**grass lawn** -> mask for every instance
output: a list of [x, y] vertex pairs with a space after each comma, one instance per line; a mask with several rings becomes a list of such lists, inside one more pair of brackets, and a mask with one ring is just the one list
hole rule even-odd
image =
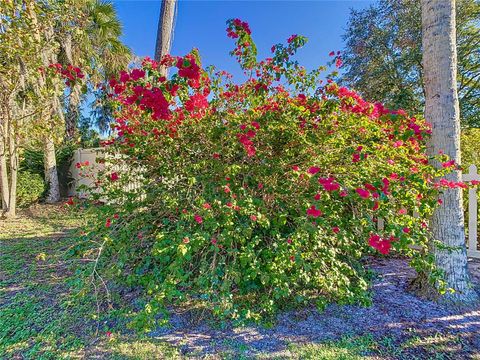
[[38, 205], [21, 213], [16, 220], [0, 220], [0, 359], [7, 359], [174, 359], [178, 358], [241, 359], [253, 358], [264, 359], [415, 359], [454, 359], [455, 349], [461, 346], [461, 339], [453, 335], [444, 335], [420, 337], [413, 336], [401, 342], [390, 337], [376, 338], [369, 336], [344, 336], [334, 341], [290, 343], [280, 351], [251, 352], [248, 345], [227, 335], [224, 340], [215, 345], [219, 350], [209, 354], [201, 351], [185, 351], [181, 341], [169, 342], [151, 336], [135, 334], [127, 330], [115, 316], [115, 311], [98, 313], [94, 295], [78, 296], [80, 290], [77, 272], [88, 266], [88, 261], [68, 256], [74, 243], [73, 232], [83, 224], [82, 214], [71, 215], [60, 206]]

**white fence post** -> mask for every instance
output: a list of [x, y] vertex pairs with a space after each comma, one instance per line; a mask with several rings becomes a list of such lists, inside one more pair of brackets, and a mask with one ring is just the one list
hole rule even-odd
[[[473, 186], [469, 188], [468, 195], [468, 247], [467, 252], [470, 257], [480, 258], [480, 252], [477, 248], [478, 242], [478, 226], [477, 228], [478, 220], [478, 207], [477, 188]], [[469, 167], [469, 174], [463, 174], [462, 180], [465, 182], [480, 181], [480, 176], [477, 172], [477, 168], [474, 164]]]

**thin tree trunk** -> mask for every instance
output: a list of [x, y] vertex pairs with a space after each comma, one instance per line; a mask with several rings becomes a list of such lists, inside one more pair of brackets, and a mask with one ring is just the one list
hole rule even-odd
[[[159, 20], [157, 33], [155, 53], [155, 60], [160, 61], [162, 57], [170, 52], [173, 35], [174, 20], [175, 16], [176, 0], [162, 0]], [[168, 72], [166, 67], [162, 66], [160, 69], [160, 73], [164, 76], [167, 76]]]
[[2, 208], [3, 212], [7, 212], [10, 197], [9, 192], [10, 194], [9, 188], [7, 163], [6, 144], [6, 138], [7, 124], [7, 120], [5, 115], [1, 121], [0, 128], [2, 130], [0, 133], [0, 182], [1, 196]]
[[[11, 206], [12, 192], [11, 183], [12, 175], [11, 171], [12, 169], [8, 167], [9, 163], [11, 168], [12, 162], [11, 155], [13, 147], [12, 146], [12, 142], [15, 138], [12, 114], [16, 106], [14, 99], [17, 93], [17, 89], [16, 85], [12, 90], [10, 87], [8, 92], [7, 87], [2, 87], [2, 103], [0, 125], [0, 178], [1, 198], [3, 215], [7, 217], [14, 216], [15, 210], [14, 208], [12, 213]], [[13, 184], [16, 185], [16, 178]]]
[[16, 216], [16, 200], [17, 180], [19, 160], [17, 144], [16, 143], [16, 137], [15, 130], [12, 125], [9, 134], [10, 137], [9, 142], [9, 149], [10, 171], [10, 190], [9, 194], [8, 207], [5, 213], [5, 217], [11, 218]]
[[[19, 163], [17, 130], [15, 122], [16, 116], [23, 116], [25, 112], [25, 102], [20, 110], [14, 99], [17, 93], [15, 89], [10, 95], [2, 110], [3, 117], [1, 125], [0, 138], [0, 184], [2, 191], [2, 203], [3, 215], [8, 218], [16, 217], [16, 199], [17, 179]], [[21, 70], [20, 83], [24, 85]]]
[[[432, 124], [432, 136], [429, 150], [431, 157], [443, 152], [460, 164], [460, 135], [459, 106], [456, 85], [456, 74], [457, 64], [456, 55], [455, 0], [422, 0], [423, 65], [424, 69], [425, 97], [425, 119]], [[464, 220], [462, 204], [462, 190], [457, 189], [446, 189], [441, 196], [443, 203], [434, 213], [431, 224], [434, 241], [433, 250], [438, 268], [444, 272], [445, 279], [448, 287], [454, 290], [453, 294], [448, 291], [443, 300], [464, 303], [477, 300], [477, 296], [471, 286], [468, 274], [464, 227]], [[461, 181], [461, 175], [460, 171], [454, 171], [445, 178], [452, 181]]]

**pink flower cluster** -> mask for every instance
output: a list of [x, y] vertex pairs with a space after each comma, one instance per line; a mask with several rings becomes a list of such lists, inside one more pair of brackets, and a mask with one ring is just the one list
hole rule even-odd
[[434, 184], [435, 188], [452, 188], [450, 189], [456, 188], [460, 188], [464, 189], [468, 188], [468, 185], [464, 182], [458, 182], [450, 181], [444, 178], [443, 177], [440, 181]]
[[74, 82], [85, 77], [80, 68], [74, 66], [70, 64], [64, 67], [59, 63], [54, 63], [49, 65], [49, 68], [54, 69], [54, 71], [62, 76], [65, 80], [65, 85], [69, 86]]
[[258, 122], [254, 121], [250, 123], [250, 129], [247, 129], [247, 125], [245, 124], [240, 125], [240, 129], [245, 132], [241, 133], [237, 133], [237, 138], [239, 142], [243, 145], [249, 157], [253, 157], [256, 153], [256, 149], [252, 140], [256, 135], [256, 130], [260, 130], [260, 126]]
[[243, 31], [249, 35], [251, 34], [251, 31], [248, 23], [246, 22], [241, 21], [240, 19], [236, 18], [237, 19], [229, 20], [227, 23], [228, 26], [226, 30], [227, 32], [227, 36], [233, 39], [238, 38], [239, 36], [239, 31]]
[[340, 189], [340, 185], [338, 182], [337, 183], [333, 177], [328, 177], [330, 178], [319, 178], [318, 180], [319, 184], [321, 184], [324, 190], [330, 192], [335, 191]]
[[188, 83], [192, 88], [196, 89], [200, 86], [201, 70], [200, 66], [197, 63], [195, 58], [191, 53], [182, 58], [178, 58], [176, 65], [178, 69], [178, 75], [184, 78], [188, 79]]
[[397, 240], [398, 239], [392, 236], [388, 238], [383, 238], [376, 234], [371, 234], [368, 240], [369, 245], [371, 246], [380, 252], [380, 253], [385, 255], [389, 253], [391, 248], [391, 243]]

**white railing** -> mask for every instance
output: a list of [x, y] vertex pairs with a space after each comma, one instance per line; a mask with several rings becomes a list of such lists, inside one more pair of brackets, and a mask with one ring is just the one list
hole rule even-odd
[[[478, 203], [477, 186], [470, 186], [468, 192], [468, 221], [467, 225], [468, 233], [468, 239], [467, 252], [470, 257], [480, 258], [480, 252], [478, 249]], [[480, 181], [480, 176], [477, 172], [477, 167], [474, 165], [470, 165], [468, 174], [463, 174], [462, 180], [465, 182]]]

